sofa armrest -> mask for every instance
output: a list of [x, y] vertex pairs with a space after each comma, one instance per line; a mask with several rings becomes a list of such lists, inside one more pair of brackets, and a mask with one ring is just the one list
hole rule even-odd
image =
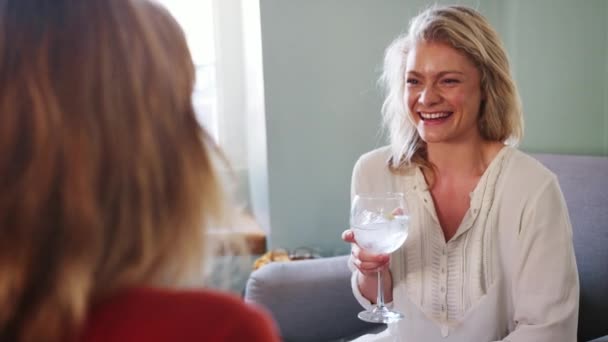
[[285, 341], [325, 341], [344, 340], [364, 333], [372, 329], [378, 329], [378, 325], [362, 322], [357, 317], [357, 313], [363, 309], [353, 296], [350, 286], [350, 277], [351, 273], [347, 266], [348, 255], [336, 257], [288, 262], [279, 262], [271, 263], [253, 272], [247, 282], [245, 293], [245, 300], [262, 306], [269, 310], [278, 324], [281, 334]]

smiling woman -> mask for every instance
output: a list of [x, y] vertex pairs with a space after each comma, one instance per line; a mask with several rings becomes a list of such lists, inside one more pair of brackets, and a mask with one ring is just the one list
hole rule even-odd
[[[387, 94], [383, 107], [384, 121], [390, 132], [392, 158], [391, 167], [397, 170], [414, 162], [420, 164], [429, 173], [430, 181], [433, 181], [433, 169], [424, 156], [426, 152], [426, 142], [417, 131], [416, 110], [412, 107], [415, 94], [424, 95], [421, 100], [426, 101], [428, 96], [439, 96], [432, 91], [439, 89], [463, 89], [462, 82], [474, 91], [465, 96], [475, 95], [479, 89], [479, 99], [465, 100], [475, 108], [467, 108], [468, 114], [479, 118], [479, 135], [486, 140], [503, 141], [514, 145], [521, 139], [523, 132], [522, 112], [519, 95], [509, 71], [509, 63], [502, 43], [497, 34], [485, 19], [479, 19], [473, 9], [463, 8], [462, 13], [441, 19], [426, 15], [420, 15], [412, 20], [409, 33], [398, 38], [388, 47], [385, 58], [385, 68], [381, 79], [386, 88]], [[421, 89], [419, 83], [425, 81], [432, 83], [431, 93], [420, 93]], [[455, 71], [460, 77], [449, 77], [448, 71]], [[401, 115], [404, 111], [410, 112], [405, 121]], [[433, 57], [432, 61], [424, 61], [429, 57]], [[425, 58], [420, 58], [419, 53], [423, 53]]]
[[387, 96], [383, 107], [384, 119], [390, 133], [390, 145], [367, 153], [360, 157], [353, 169], [351, 194], [387, 192], [405, 192], [411, 219], [409, 236], [404, 245], [390, 256], [370, 253], [360, 248], [351, 229], [343, 233], [343, 239], [352, 244], [351, 261], [353, 293], [363, 307], [369, 307], [373, 302], [379, 285], [374, 276], [378, 270], [383, 272], [385, 299], [393, 302], [395, 309], [406, 314], [404, 319], [388, 326], [391, 339], [437, 342], [499, 341], [572, 341], [576, 340], [579, 284], [572, 243], [572, 231], [566, 206], [555, 175], [529, 156], [515, 149], [513, 145], [522, 135], [522, 116], [517, 90], [510, 75], [509, 64], [498, 35], [481, 14], [464, 6], [435, 6], [413, 18], [407, 34], [397, 39], [387, 50], [383, 79], [387, 87]]
[[404, 101], [407, 105], [412, 120], [422, 140], [428, 144], [427, 149], [436, 143], [458, 143], [468, 139], [482, 140], [477, 127], [477, 122], [482, 100], [480, 80], [480, 73], [473, 63], [463, 54], [445, 44], [431, 42], [427, 43], [422, 42], [417, 44], [408, 54], [405, 71], [406, 83]]

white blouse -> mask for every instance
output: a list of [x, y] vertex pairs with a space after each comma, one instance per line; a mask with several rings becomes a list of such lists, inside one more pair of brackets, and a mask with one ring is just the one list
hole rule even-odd
[[[505, 146], [493, 160], [470, 195], [470, 205], [455, 235], [446, 243], [427, 184], [419, 167], [404, 175], [391, 174], [387, 167], [390, 152], [387, 147], [375, 150], [362, 156], [354, 166], [351, 194], [375, 192], [404, 192], [412, 220], [408, 237], [404, 245], [391, 256], [390, 268], [393, 279], [393, 308], [405, 314], [405, 319], [393, 324], [382, 334], [365, 336], [360, 340], [474, 342], [504, 341], [519, 342], [576, 342], [579, 295], [578, 276], [572, 241], [572, 230], [566, 206], [556, 176], [534, 159], [511, 147]], [[370, 302], [361, 295], [356, 282], [357, 273], [353, 272], [352, 283], [353, 293], [363, 307], [370, 308]]]

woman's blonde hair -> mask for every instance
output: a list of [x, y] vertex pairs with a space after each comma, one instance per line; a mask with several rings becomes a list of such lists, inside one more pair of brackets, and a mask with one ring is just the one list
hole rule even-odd
[[205, 224], [222, 217], [222, 192], [213, 165], [218, 151], [207, 133], [197, 124], [191, 101], [195, 72], [183, 32], [167, 11], [148, 1], [139, 0], [6, 0], [0, 6], [0, 307], [0, 341], [60, 341], [72, 339], [80, 327], [90, 304], [119, 289], [136, 285], [155, 284], [162, 279], [172, 279], [178, 264], [197, 267], [204, 251]]
[[433, 6], [412, 19], [408, 33], [401, 36], [392, 42], [386, 50], [383, 73], [380, 79], [387, 93], [382, 109], [384, 124], [389, 133], [392, 155], [389, 166], [394, 171], [402, 171], [414, 163], [428, 169], [433, 169], [426, 155], [426, 145], [417, 132], [407, 106], [404, 102], [405, 64], [408, 52], [419, 42], [437, 42], [446, 44], [463, 53], [477, 66], [481, 76], [481, 89], [484, 99], [481, 104], [478, 125], [482, 139], [516, 144], [523, 135], [522, 111], [518, 92], [511, 76], [506, 52], [498, 35], [483, 16], [473, 9], [462, 6]]

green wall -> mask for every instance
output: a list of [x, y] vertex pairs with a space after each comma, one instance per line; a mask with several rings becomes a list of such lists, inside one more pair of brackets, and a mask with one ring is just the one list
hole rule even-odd
[[[266, 119], [266, 135], [270, 248], [307, 246], [317, 248], [325, 255], [346, 253], [349, 247], [340, 241], [339, 235], [348, 225], [349, 189], [352, 166], [360, 154], [384, 144], [384, 139], [379, 130], [381, 95], [376, 83], [380, 70], [384, 49], [393, 38], [406, 29], [409, 19], [430, 2], [426, 1], [385, 0], [260, 0]], [[474, 6], [487, 16], [501, 34], [507, 47], [524, 103], [526, 130], [522, 148], [527, 151], [608, 155], [608, 0], [533, 0], [458, 1]]]
[[524, 105], [526, 129], [522, 148], [529, 151], [581, 154], [608, 155], [608, 107], [606, 93], [608, 85], [608, 0], [575, 1], [571, 0], [542, 0], [528, 1], [503, 1], [509, 15], [507, 26], [502, 28], [513, 65], [515, 77], [519, 87]]

